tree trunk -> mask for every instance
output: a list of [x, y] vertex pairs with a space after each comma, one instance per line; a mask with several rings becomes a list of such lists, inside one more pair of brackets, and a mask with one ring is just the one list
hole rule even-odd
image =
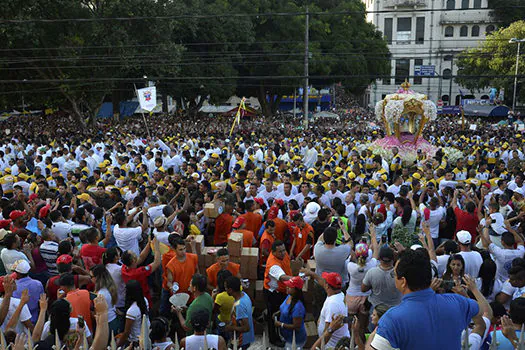
[[261, 108], [263, 116], [270, 116], [271, 114], [271, 109], [268, 102], [266, 98], [266, 90], [264, 86], [265, 85], [261, 83], [258, 90], [257, 95]]

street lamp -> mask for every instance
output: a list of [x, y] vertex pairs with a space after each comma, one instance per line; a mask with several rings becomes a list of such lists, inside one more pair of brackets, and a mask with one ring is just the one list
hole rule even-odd
[[513, 97], [512, 110], [514, 113], [515, 109], [516, 102], [517, 88], [517, 77], [518, 75], [519, 63], [520, 47], [521, 43], [525, 42], [525, 39], [510, 38], [509, 43], [517, 43], [518, 45], [516, 59], [516, 66], [515, 73], [514, 86]]

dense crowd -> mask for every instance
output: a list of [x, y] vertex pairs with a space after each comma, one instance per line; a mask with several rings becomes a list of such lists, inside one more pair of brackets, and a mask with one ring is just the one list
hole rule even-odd
[[[142, 119], [100, 120], [86, 127], [70, 116], [30, 116], [6, 120], [0, 138], [0, 277], [0, 325], [7, 343], [20, 350], [29, 334], [39, 350], [61, 345], [69, 349], [84, 347], [84, 337], [93, 349], [103, 349], [115, 339], [116, 346], [161, 349], [225, 349], [234, 342], [244, 350], [255, 344], [256, 324], [263, 321], [272, 349], [298, 347], [346, 349], [353, 343], [360, 349], [490, 349], [516, 349], [525, 319], [525, 186], [525, 137], [511, 125], [500, 126], [476, 119], [476, 131], [461, 127], [453, 117], [439, 118], [427, 126], [423, 136], [440, 150], [433, 156], [420, 151], [414, 163], [405, 161], [395, 148], [387, 158], [363, 146], [384, 135], [369, 111], [352, 105], [337, 119], [317, 119], [304, 131], [301, 120], [287, 116], [246, 118], [230, 135], [231, 117], [156, 115], [147, 118], [147, 127]], [[232, 259], [228, 241], [235, 234], [242, 237], [243, 248], [257, 248], [256, 265], [249, 267], [262, 282], [265, 307], [258, 311], [251, 290], [257, 282], [241, 275], [241, 266]], [[309, 344], [305, 325], [311, 317], [317, 324], [316, 344]], [[463, 152], [459, 159], [449, 160], [445, 148]], [[211, 252], [214, 262], [203, 265], [201, 258]], [[202, 245], [215, 248], [203, 254]]]

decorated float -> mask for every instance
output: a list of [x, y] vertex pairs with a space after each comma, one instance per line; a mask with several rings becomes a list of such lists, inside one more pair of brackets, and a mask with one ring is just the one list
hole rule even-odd
[[[392, 157], [392, 148], [397, 147], [403, 160], [409, 163], [413, 163], [417, 157], [417, 151], [421, 150], [425, 155], [430, 157], [434, 156], [438, 149], [422, 137], [422, 133], [426, 125], [437, 118], [437, 109], [435, 104], [428, 99], [427, 95], [416, 92], [410, 89], [410, 84], [406, 80], [397, 92], [388, 95], [376, 104], [375, 109], [376, 118], [384, 125], [385, 137], [361, 146], [364, 148], [371, 148], [374, 154], [378, 154], [389, 161]], [[445, 153], [458, 153], [451, 150], [443, 149]], [[454, 158], [461, 155], [454, 154]]]

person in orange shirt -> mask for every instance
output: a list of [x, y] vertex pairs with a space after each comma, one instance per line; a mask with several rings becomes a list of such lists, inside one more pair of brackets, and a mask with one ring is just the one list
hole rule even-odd
[[[254, 237], [254, 232], [253, 232], [249, 230], [245, 229], [246, 225], [246, 220], [244, 217], [240, 216], [235, 221], [232, 226], [233, 231], [231, 232], [242, 233], [243, 235], [243, 247], [247, 248], [251, 248], [253, 245], [257, 243], [256, 239]], [[228, 235], [228, 239], [229, 237], [231, 235]]]
[[163, 254], [161, 259], [162, 273], [162, 287], [161, 291], [160, 312], [162, 316], [170, 318], [171, 316], [171, 304], [169, 303], [169, 299], [172, 293], [168, 286], [167, 271], [167, 265], [176, 255], [177, 240], [181, 237], [177, 234], [170, 234], [168, 237], [168, 242], [170, 245], [169, 251]]
[[268, 258], [264, 275], [264, 294], [267, 306], [267, 318], [270, 342], [277, 347], [284, 347], [284, 344], [278, 335], [274, 325], [273, 315], [279, 310], [280, 306], [287, 297], [286, 291], [286, 287], [283, 282], [292, 278], [292, 273], [291, 269], [290, 258], [286, 251], [285, 245], [282, 241], [276, 240], [272, 246], [272, 251]]
[[223, 246], [227, 243], [228, 235], [231, 231], [232, 226], [234, 219], [231, 214], [233, 210], [233, 206], [225, 204], [225, 212], [220, 215], [215, 219], [214, 242], [214, 246]]
[[65, 295], [65, 299], [69, 302], [71, 306], [71, 310], [70, 317], [78, 318], [78, 316], [82, 316], [84, 319], [87, 327], [91, 330], [93, 330], [93, 322], [91, 310], [91, 305], [92, 305], [89, 291], [79, 289], [75, 287], [75, 282], [73, 274], [69, 273], [65, 273], [60, 277], [59, 282], [60, 288], [65, 294], [61, 294], [59, 289], [59, 299], [63, 295]]
[[[169, 262], [166, 267], [167, 271], [166, 276], [167, 281], [166, 285], [171, 294], [173, 294], [173, 284], [177, 283], [179, 287], [177, 293], [185, 293], [190, 294], [189, 289], [193, 275], [199, 273], [198, 262], [198, 258], [196, 254], [188, 253], [186, 251], [186, 245], [184, 239], [181, 237], [176, 237], [173, 246], [175, 249], [175, 255]], [[194, 245], [196, 241], [192, 240], [192, 245]], [[191, 303], [191, 296], [189, 301]]]
[[272, 246], [276, 239], [275, 231], [276, 227], [274, 220], [268, 220], [265, 224], [265, 228], [266, 228], [261, 237], [259, 247], [260, 254], [259, 261], [259, 265], [263, 268], [263, 272], [266, 266], [266, 262], [271, 252]]
[[292, 220], [294, 224], [294, 229], [292, 237], [293, 241], [292, 246], [290, 250], [290, 255], [291, 259], [297, 258], [301, 258], [305, 261], [309, 259], [311, 255], [311, 248], [313, 244], [314, 240], [314, 231], [311, 225], [305, 222], [302, 214], [298, 213], [293, 216]]
[[216, 263], [215, 263], [206, 269], [208, 280], [208, 289], [211, 290], [217, 288], [217, 276], [219, 272], [223, 270], [227, 270], [231, 272], [233, 276], [241, 278], [240, 271], [240, 265], [230, 261], [228, 249], [222, 248], [217, 251], [216, 256]]
[[245, 229], [255, 233], [258, 233], [262, 225], [262, 219], [261, 215], [254, 213], [254, 210], [256, 210], [256, 203], [252, 200], [247, 200], [245, 204], [246, 211], [247, 212], [239, 217], [243, 217], [246, 221], [245, 222]]

